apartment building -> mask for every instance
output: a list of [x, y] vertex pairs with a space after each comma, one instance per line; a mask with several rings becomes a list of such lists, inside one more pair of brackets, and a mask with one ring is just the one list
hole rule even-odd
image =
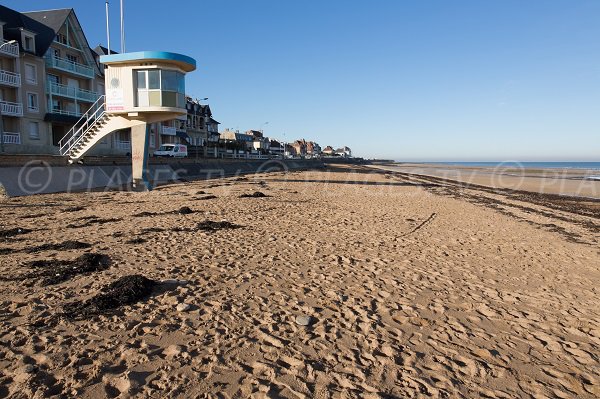
[[[22, 14], [50, 28], [52, 36], [43, 38], [47, 46], [43, 49], [44, 73], [41, 84], [45, 86], [45, 94], [44, 99], [46, 111], [44, 119], [48, 124], [50, 138], [53, 150], [57, 149], [58, 142], [78, 120], [104, 92], [104, 79], [103, 72], [97, 62], [95, 53], [91, 50], [80, 24], [73, 9], [60, 9], [22, 13]], [[107, 148], [109, 143], [102, 143]]]
[[50, 146], [50, 141], [48, 137], [48, 127], [44, 120], [46, 109], [45, 105], [44, 66], [42, 55], [52, 38], [52, 30], [44, 25], [13, 10], [0, 5], [0, 122], [0, 151], [8, 153], [29, 153], [44, 152], [40, 149]]
[[[91, 49], [73, 9], [64, 9], [28, 12], [22, 13], [0, 5], [0, 31], [2, 44], [14, 40], [15, 44], [7, 44], [0, 48], [0, 110], [2, 114], [0, 150], [6, 153], [59, 154], [58, 142], [105, 91], [103, 67], [98, 60], [99, 54]], [[130, 151], [130, 139], [127, 130], [109, 136], [92, 150], [90, 154], [124, 154]]]

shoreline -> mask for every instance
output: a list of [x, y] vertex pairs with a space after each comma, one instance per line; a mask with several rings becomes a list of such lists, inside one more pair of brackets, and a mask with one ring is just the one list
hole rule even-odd
[[430, 164], [373, 164], [369, 166], [375, 169], [405, 173], [410, 175], [440, 178], [469, 185], [478, 185], [495, 188], [559, 195], [596, 200], [600, 199], [600, 180], [585, 178], [593, 175], [589, 174], [590, 169], [535, 169], [529, 168], [521, 170], [512, 168], [473, 167]]

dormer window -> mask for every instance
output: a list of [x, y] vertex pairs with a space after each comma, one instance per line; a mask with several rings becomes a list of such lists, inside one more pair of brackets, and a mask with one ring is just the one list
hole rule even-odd
[[33, 38], [31, 37], [26, 36], [25, 39], [24, 45], [24, 49], [29, 51], [33, 51]]
[[25, 51], [34, 52], [35, 50], [35, 36], [31, 34], [26, 32], [22, 32], [22, 44]]

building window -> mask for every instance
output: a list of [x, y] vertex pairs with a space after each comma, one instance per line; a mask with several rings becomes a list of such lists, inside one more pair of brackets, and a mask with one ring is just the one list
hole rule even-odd
[[66, 54], [66, 58], [69, 62], [73, 63], [77, 63], [78, 61], [78, 57], [70, 54]]
[[29, 122], [29, 138], [34, 140], [38, 140], [40, 139], [39, 130], [39, 123], [37, 122]]
[[35, 45], [34, 41], [34, 37], [29, 35], [24, 34], [23, 37], [23, 48], [27, 51], [33, 52], [34, 50]]
[[156, 137], [154, 131], [151, 131], [149, 135], [149, 145], [151, 148], [155, 148], [155, 142]]
[[51, 74], [47, 74], [47, 79], [50, 85], [56, 85], [60, 83], [60, 79], [59, 76]]
[[176, 71], [166, 70], [153, 69], [149, 70], [135, 70], [136, 75], [134, 80], [137, 85], [137, 99], [136, 106], [141, 107], [154, 106], [186, 108], [185, 95], [185, 87], [184, 74]]
[[30, 64], [25, 64], [25, 78], [26, 82], [33, 85], [37, 84], [37, 70], [36, 65]]
[[52, 105], [51, 103], [52, 108], [51, 111], [54, 112], [60, 112], [62, 108], [61, 105], [61, 101], [57, 99], [53, 98], [52, 101]]
[[60, 58], [61, 54], [59, 49], [53, 49], [54, 57], [59, 58]]
[[38, 97], [36, 93], [27, 93], [27, 108], [29, 112], [39, 112]]
[[58, 33], [55, 40], [60, 43], [67, 45], [67, 39], [65, 35], [60, 33]]

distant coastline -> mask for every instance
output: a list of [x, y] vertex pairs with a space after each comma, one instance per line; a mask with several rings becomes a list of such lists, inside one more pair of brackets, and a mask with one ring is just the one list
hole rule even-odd
[[600, 162], [519, 162], [515, 161], [497, 162], [438, 162], [409, 162], [398, 160], [395, 163], [405, 164], [409, 163], [419, 165], [440, 165], [455, 166], [478, 167], [490, 167], [494, 168], [501, 167], [535, 169], [572, 169], [595, 170], [600, 170]]

